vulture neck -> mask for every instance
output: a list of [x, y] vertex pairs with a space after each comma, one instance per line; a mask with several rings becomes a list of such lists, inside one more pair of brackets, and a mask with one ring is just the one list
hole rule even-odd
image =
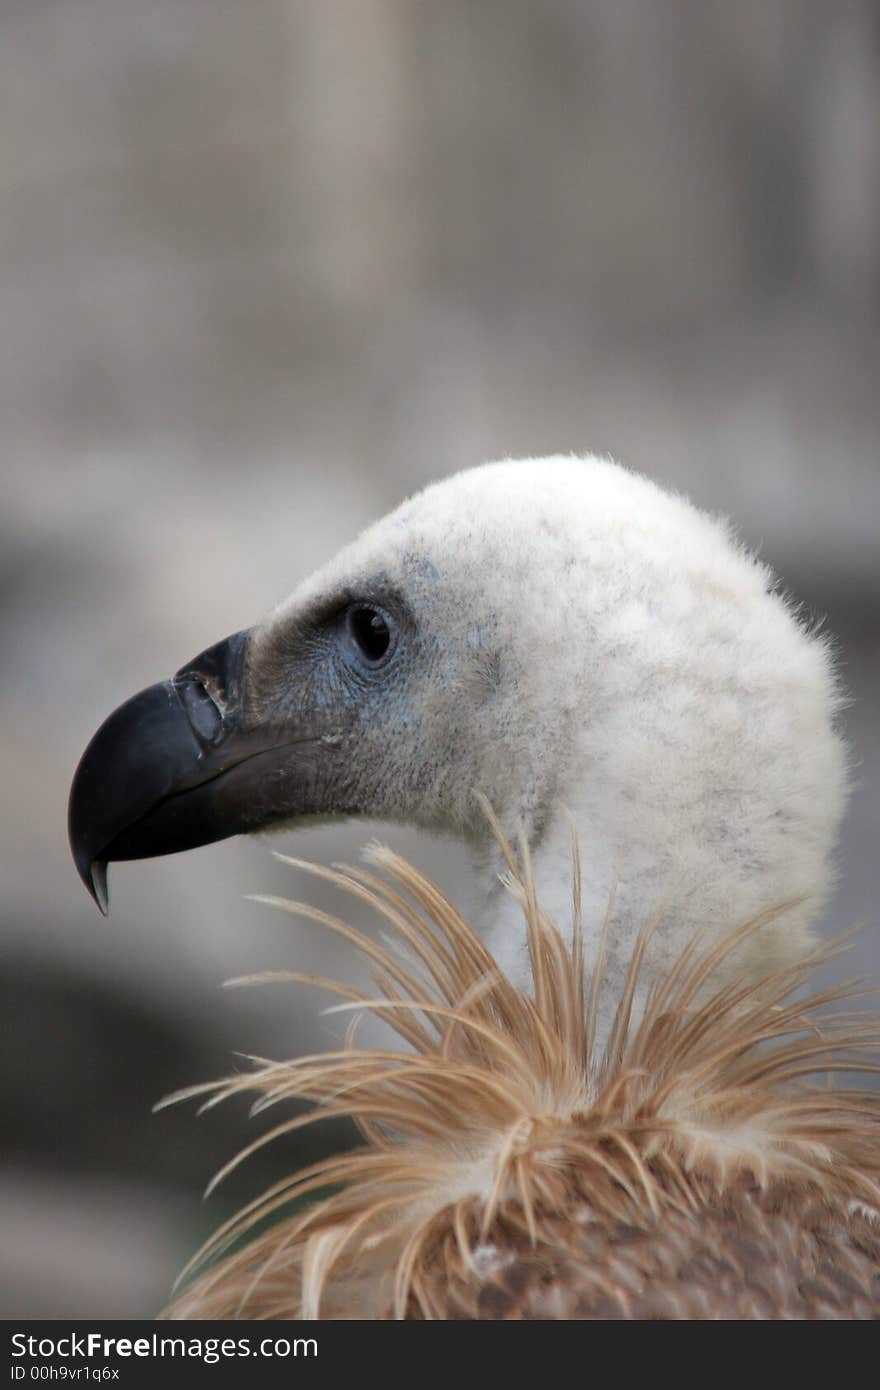
[[[600, 967], [603, 980], [596, 1036], [600, 1048], [607, 1042], [640, 934], [649, 934], [633, 1007], [636, 1020], [641, 1014], [653, 981], [668, 972], [687, 945], [698, 938], [702, 947], [766, 913], [768, 923], [731, 954], [706, 983], [706, 995], [735, 978], [745, 983], [805, 958], [813, 943], [806, 925], [813, 913], [808, 905], [772, 897], [772, 885], [761, 875], [749, 876], [736, 858], [728, 862], [695, 834], [690, 844], [679, 845], [673, 833], [664, 841], [659, 833], [649, 842], [614, 833], [616, 817], [606, 814], [603, 821], [559, 807], [539, 831], [524, 832], [524, 842], [532, 867], [538, 902], [549, 919], [568, 937], [574, 929], [582, 931], [587, 979]], [[533, 982], [520, 905], [510, 892], [508, 866], [494, 838], [472, 846], [477, 899], [466, 905], [498, 966], [517, 987], [528, 990]], [[502, 827], [514, 844], [517, 826]], [[576, 894], [575, 856], [579, 863], [579, 890]], [[675, 814], [666, 818], [675, 827]]]

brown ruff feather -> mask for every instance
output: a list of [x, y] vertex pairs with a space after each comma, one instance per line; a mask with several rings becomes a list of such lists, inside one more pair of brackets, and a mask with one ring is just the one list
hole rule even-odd
[[[371, 960], [380, 996], [374, 999], [324, 978], [311, 981], [389, 1023], [410, 1050], [353, 1049], [256, 1066], [252, 1073], [183, 1092], [215, 1103], [242, 1091], [257, 1092], [259, 1109], [296, 1097], [318, 1103], [312, 1112], [283, 1123], [240, 1154], [234, 1164], [268, 1140], [329, 1116], [353, 1115], [364, 1135], [365, 1148], [326, 1159], [274, 1186], [218, 1231], [184, 1273], [197, 1275], [163, 1314], [172, 1318], [422, 1317], [661, 1318], [872, 1317], [880, 1312], [880, 1103], [873, 1094], [808, 1083], [818, 1073], [877, 1070], [867, 1055], [880, 1049], [880, 1019], [833, 1009], [856, 992], [847, 985], [792, 999], [826, 949], [762, 979], [729, 984], [706, 1000], [704, 985], [717, 966], [774, 916], [768, 912], [708, 949], [693, 941], [667, 976], [653, 985], [642, 1018], [632, 1021], [632, 1002], [650, 924], [636, 947], [608, 1046], [599, 1056], [593, 1043], [602, 969], [596, 971], [585, 996], [576, 850], [572, 943], [540, 912], [525, 850], [520, 865], [503, 838], [510, 884], [524, 912], [534, 984], [531, 998], [511, 986], [467, 923], [432, 882], [394, 852], [375, 846], [368, 857], [382, 875], [363, 869], [330, 870], [288, 861], [335, 883], [375, 910], [401, 943], [397, 953], [314, 907], [270, 898], [274, 905], [317, 921], [348, 939]], [[292, 1200], [337, 1189], [284, 1217]], [[284, 971], [255, 979], [302, 981], [311, 977]]]

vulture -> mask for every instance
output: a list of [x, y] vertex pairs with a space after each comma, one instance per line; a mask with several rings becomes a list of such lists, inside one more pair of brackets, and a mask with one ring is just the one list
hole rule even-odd
[[875, 1017], [841, 1008], [850, 986], [803, 995], [821, 949], [809, 931], [833, 887], [833, 852], [848, 789], [847, 752], [836, 722], [842, 698], [828, 640], [801, 618], [767, 567], [739, 543], [728, 524], [606, 458], [557, 457], [485, 464], [430, 486], [366, 531], [255, 626], [222, 641], [112, 712], [84, 752], [70, 792], [69, 837], [80, 876], [105, 913], [109, 862], [166, 854], [273, 826], [358, 815], [459, 836], [475, 866], [458, 906], [392, 850], [373, 845], [363, 867], [312, 868], [379, 914], [381, 941], [306, 903], [273, 902], [320, 921], [368, 956], [376, 979], [374, 995], [322, 978], [354, 1015], [369, 1008], [398, 1034], [400, 1044], [269, 1062], [192, 1093], [214, 1102], [247, 1089], [261, 1108], [304, 1097], [317, 1108], [277, 1124], [277, 1135], [326, 1115], [352, 1115], [363, 1134], [362, 1148], [326, 1159], [276, 1185], [215, 1234], [168, 1317], [692, 1318], [871, 1317], [880, 1313], [880, 1107], [869, 1091], [829, 1084], [829, 1074], [870, 1071], [880, 1032]]

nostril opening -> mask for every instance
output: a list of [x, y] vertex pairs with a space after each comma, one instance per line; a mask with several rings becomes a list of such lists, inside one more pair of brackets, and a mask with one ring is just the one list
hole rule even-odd
[[213, 743], [222, 728], [223, 717], [215, 696], [207, 685], [198, 677], [191, 676], [177, 686], [177, 691], [194, 732], [201, 742]]

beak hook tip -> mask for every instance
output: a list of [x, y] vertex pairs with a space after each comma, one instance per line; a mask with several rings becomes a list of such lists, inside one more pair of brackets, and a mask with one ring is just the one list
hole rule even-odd
[[109, 916], [109, 897], [107, 881], [107, 862], [96, 860], [91, 865], [89, 871], [89, 881], [86, 885], [101, 913], [105, 918]]

